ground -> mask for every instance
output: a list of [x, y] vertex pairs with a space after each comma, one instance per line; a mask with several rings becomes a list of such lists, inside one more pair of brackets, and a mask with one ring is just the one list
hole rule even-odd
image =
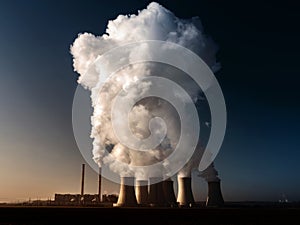
[[31, 224], [151, 224], [155, 225], [162, 224], [166, 225], [170, 224], [175, 225], [203, 225], [210, 224], [227, 225], [244, 224], [248, 225], [263, 224], [282, 224], [286, 225], [291, 224], [299, 224], [296, 222], [300, 217], [300, 209], [298, 206], [294, 207], [251, 206], [245, 207], [237, 207], [237, 206], [218, 208], [114, 208], [92, 207], [42, 207], [2, 206], [0, 209], [0, 225]]

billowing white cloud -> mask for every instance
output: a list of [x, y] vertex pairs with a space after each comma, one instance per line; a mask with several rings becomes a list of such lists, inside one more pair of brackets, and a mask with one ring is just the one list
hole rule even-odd
[[[174, 14], [157, 3], [152, 2], [143, 10], [139, 11], [137, 15], [120, 15], [114, 20], [108, 22], [106, 33], [101, 36], [95, 36], [89, 33], [79, 34], [71, 47], [74, 70], [79, 73], [78, 83], [91, 91], [91, 98], [94, 111], [91, 119], [92, 127], [91, 136], [93, 140], [93, 150], [94, 160], [100, 165], [104, 163], [108, 164], [113, 171], [118, 173], [122, 176], [133, 175], [142, 178], [147, 175], [132, 171], [126, 164], [136, 166], [147, 165], [163, 160], [174, 150], [180, 135], [180, 121], [175, 109], [167, 102], [161, 99], [149, 98], [142, 100], [134, 106], [129, 116], [129, 125], [133, 134], [140, 139], [149, 137], [149, 121], [155, 117], [162, 117], [168, 127], [166, 136], [162, 143], [154, 149], [150, 149], [146, 152], [135, 151], [121, 144], [116, 137], [113, 131], [111, 121], [111, 112], [112, 102], [121, 89], [134, 101], [141, 93], [146, 92], [152, 87], [148, 81], [139, 81], [139, 85], [135, 86], [136, 90], [127, 91], [131, 84], [144, 77], [160, 74], [162, 76], [169, 73], [171, 68], [165, 68], [161, 65], [153, 63], [134, 64], [119, 71], [107, 81], [107, 71], [109, 71], [112, 62], [103, 61], [100, 65], [97, 60], [106, 52], [116, 47], [129, 43], [145, 40], [158, 40], [172, 42], [183, 46], [191, 50], [200, 56], [214, 72], [220, 67], [215, 58], [217, 47], [211, 39], [203, 33], [203, 28], [198, 17], [186, 20], [177, 18]], [[187, 174], [196, 166], [202, 151], [198, 149], [194, 155], [194, 159], [182, 170], [182, 174]], [[126, 57], [130, 59], [149, 53], [147, 44], [143, 47], [129, 52]], [[174, 79], [181, 79], [182, 83], [189, 83], [189, 80], [185, 80], [178, 71], [171, 70]], [[200, 90], [190, 87], [189, 93], [196, 101]], [[104, 153], [105, 148], [112, 152], [108, 155]], [[161, 170], [154, 175], [160, 176]], [[123, 58], [115, 58], [117, 62]], [[119, 160], [125, 164], [118, 164]]]

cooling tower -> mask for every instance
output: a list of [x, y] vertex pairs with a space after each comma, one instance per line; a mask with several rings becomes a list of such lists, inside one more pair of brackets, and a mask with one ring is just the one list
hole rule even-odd
[[168, 180], [163, 181], [163, 190], [165, 203], [169, 205], [167, 206], [173, 206], [177, 205], [174, 189], [173, 185], [173, 181], [170, 179], [166, 179]]
[[221, 191], [220, 182], [221, 181], [210, 181], [212, 182], [208, 182], [208, 195], [206, 203], [206, 206], [221, 206], [225, 203], [224, 202]]
[[132, 206], [137, 206], [137, 202], [134, 189], [134, 177], [121, 177], [120, 191], [117, 203], [113, 205], [116, 206], [125, 206], [123, 207]]
[[137, 203], [140, 205], [145, 205], [147, 204], [148, 196], [148, 180], [137, 180], [136, 183], [136, 193]]
[[164, 195], [163, 190], [163, 185], [162, 178], [154, 177], [150, 178], [149, 177], [150, 184], [150, 188], [148, 198], [148, 202], [150, 205], [151, 206], [161, 206], [165, 205]]
[[191, 186], [191, 177], [179, 177], [178, 175], [178, 192], [177, 201], [181, 207], [190, 207], [194, 204], [194, 200], [192, 191]]

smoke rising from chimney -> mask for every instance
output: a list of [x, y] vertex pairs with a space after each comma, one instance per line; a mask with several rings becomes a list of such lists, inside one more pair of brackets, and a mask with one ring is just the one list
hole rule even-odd
[[[71, 47], [74, 70], [79, 73], [78, 83], [87, 89], [91, 91], [91, 98], [94, 111], [91, 120], [92, 127], [91, 136], [93, 140], [93, 156], [96, 163], [100, 166], [105, 163], [111, 170], [123, 176], [133, 176], [138, 179], [145, 180], [152, 176], [163, 177], [165, 168], [159, 168], [151, 174], [147, 174], [147, 171], [137, 171], [126, 165], [135, 166], [151, 165], [161, 161], [172, 154], [178, 142], [181, 126], [179, 116], [173, 105], [163, 99], [151, 97], [143, 99], [135, 103], [128, 117], [130, 130], [137, 138], [142, 139], [149, 137], [151, 130], [151, 120], [158, 117], [163, 119], [163, 123], [152, 123], [154, 130], [162, 140], [158, 145], [146, 151], [137, 151], [121, 143], [114, 133], [111, 110], [114, 101], [118, 93], [122, 90], [127, 94], [127, 98], [135, 101], [141, 94], [149, 92], [153, 84], [148, 80], [140, 81], [138, 85], [132, 87], [133, 83], [144, 78], [157, 75], [175, 80], [183, 86], [195, 102], [202, 99], [199, 94], [201, 91], [183, 72], [162, 64], [148, 62], [131, 65], [118, 71], [107, 80], [106, 71], [110, 70], [111, 62], [102, 60], [100, 65], [98, 61], [102, 55], [112, 49], [125, 44], [146, 40], [156, 40], [170, 42], [180, 45], [196, 53], [209, 66], [212, 71], [217, 71], [220, 66], [216, 61], [217, 47], [211, 39], [204, 34], [200, 19], [196, 17], [186, 20], [177, 18], [174, 14], [157, 3], [152, 2], [143, 10], [139, 11], [137, 15], [120, 15], [114, 20], [108, 22], [106, 33], [101, 36], [95, 36], [89, 33], [79, 34]], [[192, 169], [198, 167], [203, 152], [202, 148], [198, 147], [191, 159], [180, 172], [181, 176], [189, 176]], [[145, 45], [141, 48], [130, 50], [126, 56], [130, 60], [150, 53], [149, 46]], [[186, 139], [186, 146], [189, 146], [190, 139]], [[115, 58], [116, 61], [122, 61], [124, 58]], [[119, 130], [123, 131], [126, 127], [120, 127]], [[170, 90], [170, 94], [177, 94]], [[106, 150], [111, 154], [105, 154]]]

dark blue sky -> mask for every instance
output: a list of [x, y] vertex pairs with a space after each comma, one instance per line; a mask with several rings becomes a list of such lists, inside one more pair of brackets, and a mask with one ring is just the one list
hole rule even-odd
[[[289, 1], [262, 3], [258, 1], [216, 1], [212, 0], [194, 1], [188, 0], [176, 1], [159, 1], [178, 17], [187, 18], [198, 15], [203, 23], [206, 33], [210, 35], [220, 47], [218, 58], [223, 67], [216, 75], [224, 94], [228, 112], [228, 126], [223, 146], [216, 160], [216, 166], [220, 174], [225, 200], [278, 200], [283, 193], [291, 200], [300, 200], [300, 170], [299, 131], [300, 127], [299, 82], [299, 44], [300, 36], [299, 25], [300, 17], [298, 8]], [[149, 1], [135, 0], [126, 2], [118, 1], [14, 1], [2, 0], [0, 4], [0, 131], [0, 201], [20, 199], [30, 197], [47, 197], [56, 192], [79, 192], [80, 163], [84, 162], [74, 140], [71, 121], [73, 96], [77, 85], [76, 80], [78, 75], [73, 71], [72, 60], [69, 49], [78, 33], [89, 32], [100, 35], [105, 31], [107, 21], [121, 14], [132, 14], [145, 7]], [[96, 192], [95, 174], [91, 173], [88, 177], [87, 191]], [[107, 191], [115, 189], [105, 182]]]

